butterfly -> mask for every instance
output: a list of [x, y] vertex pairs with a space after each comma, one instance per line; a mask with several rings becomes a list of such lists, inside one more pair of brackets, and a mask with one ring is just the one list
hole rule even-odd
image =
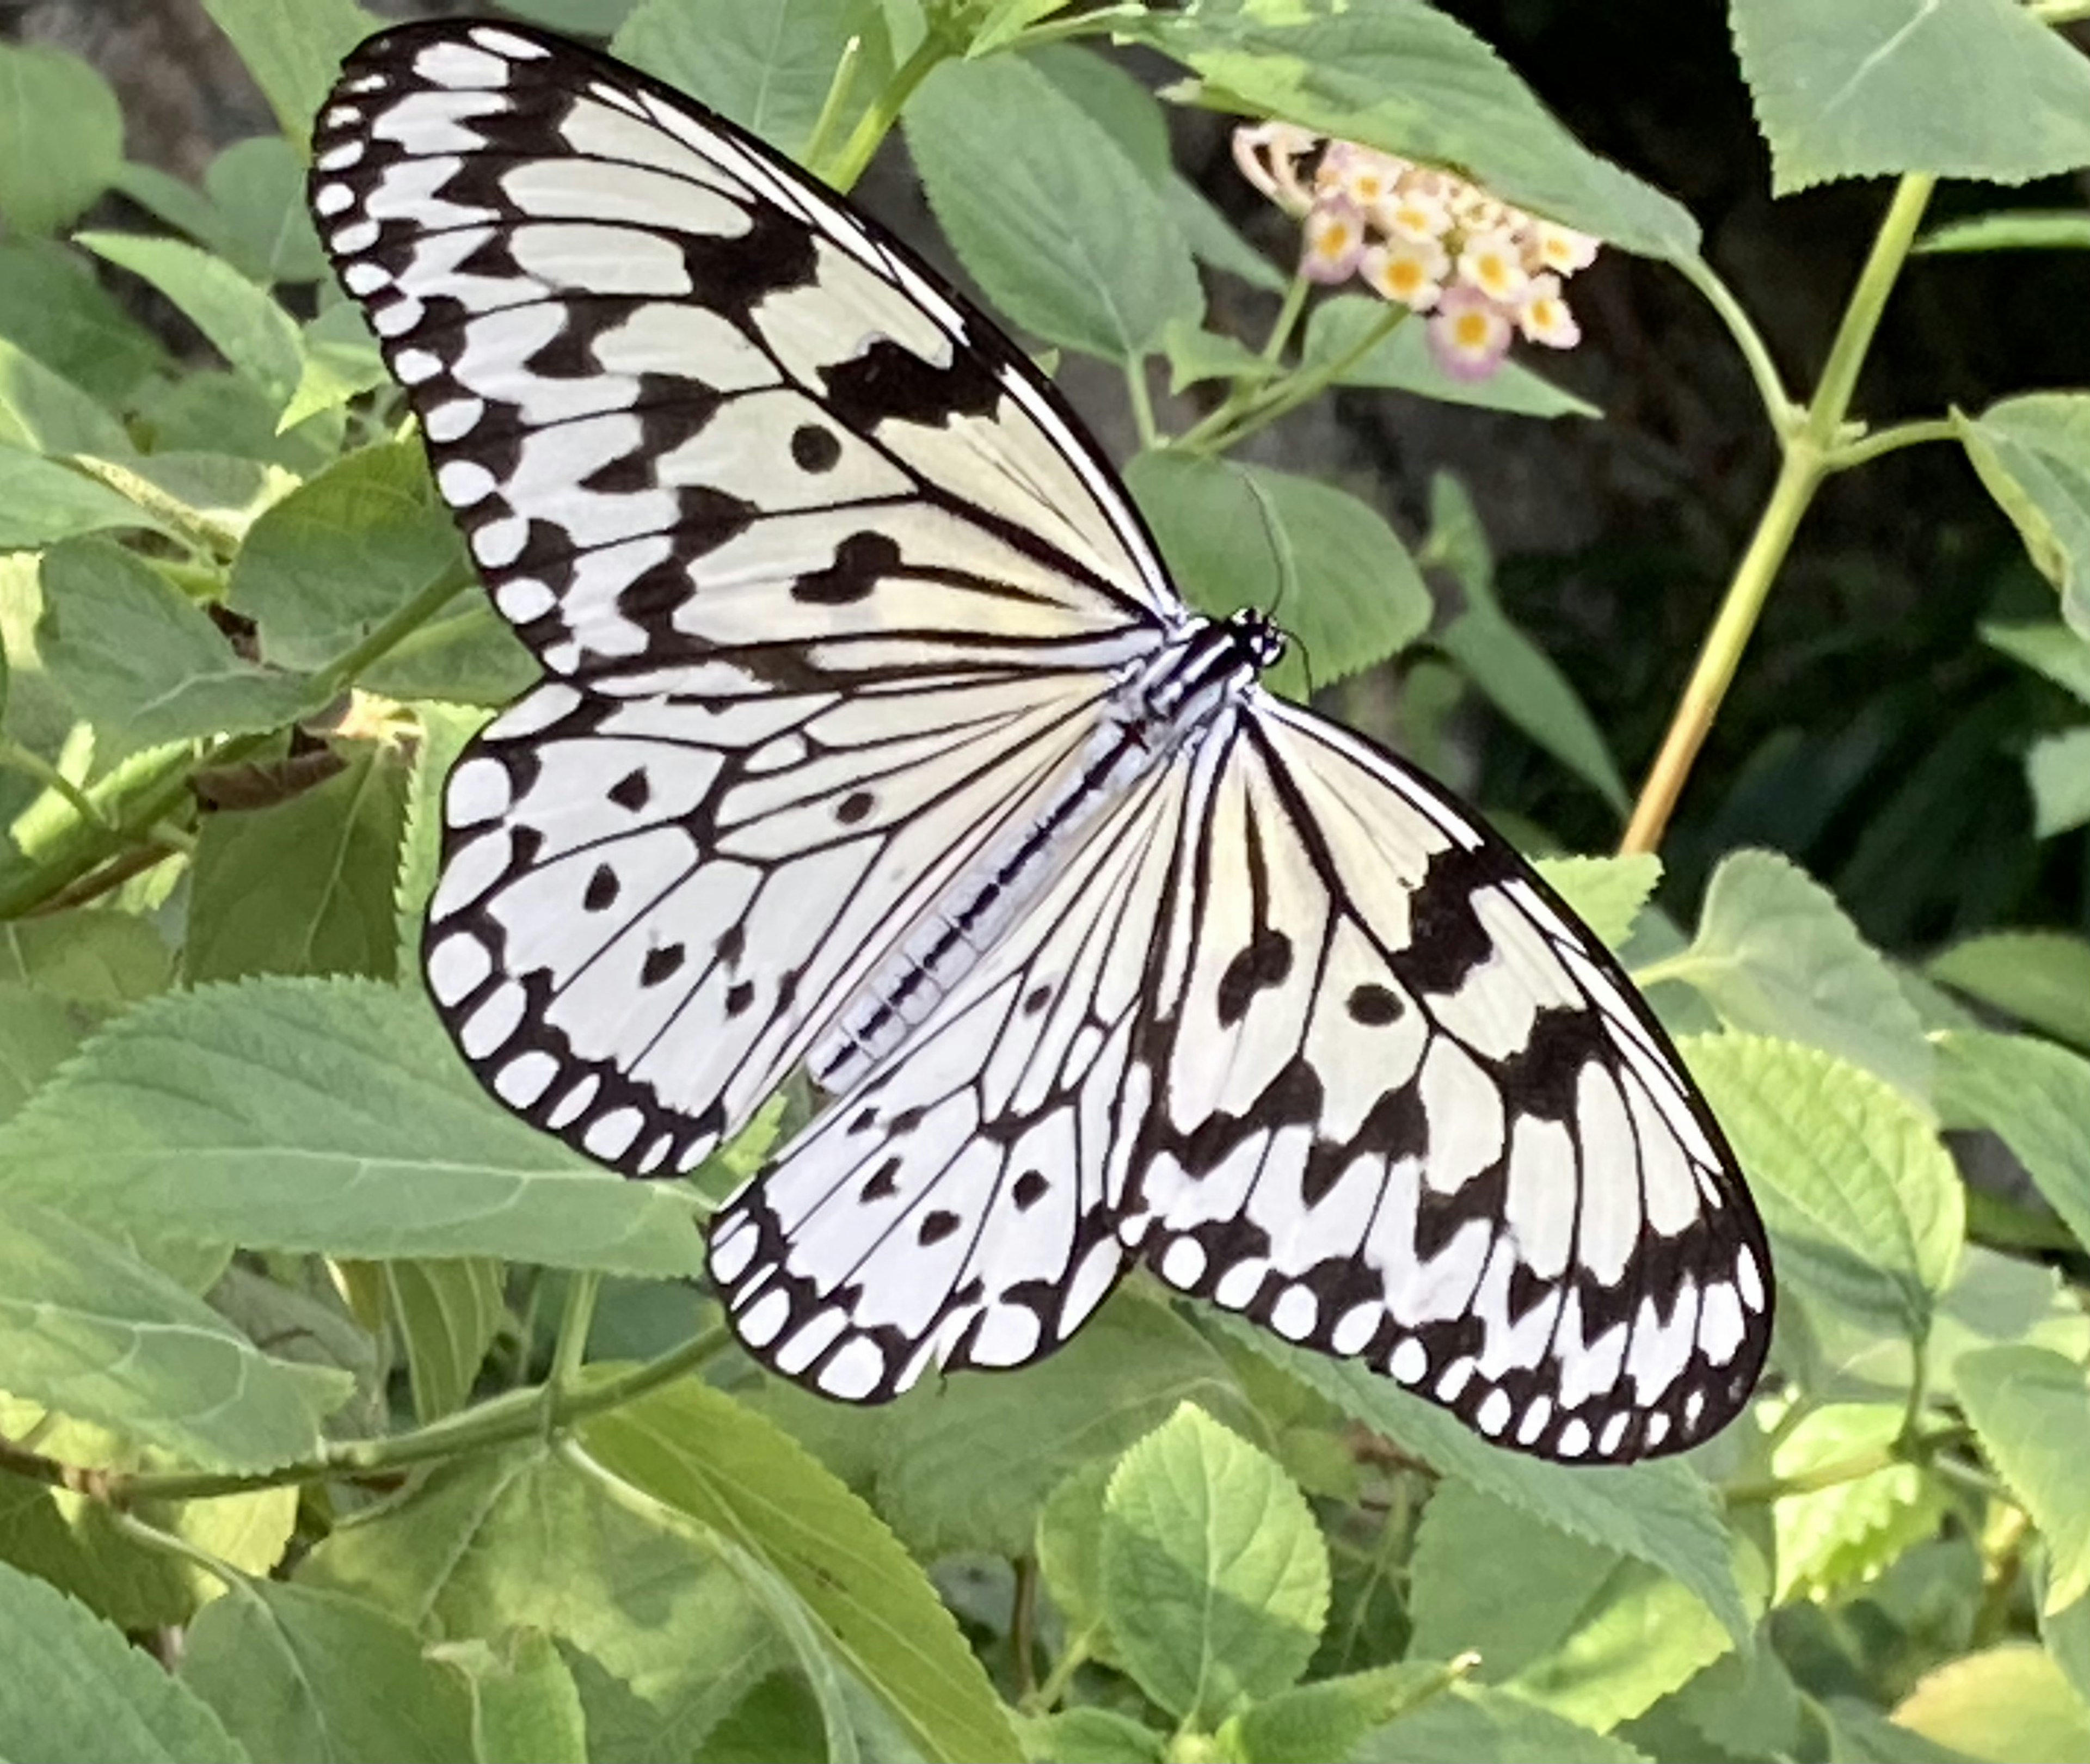
[[1048, 381], [987, 317], [887, 234], [748, 134], [634, 70], [533, 29], [456, 20], [392, 28], [354, 51], [316, 124], [309, 200], [340, 278], [377, 334], [493, 603], [544, 666], [544, 680], [484, 729], [452, 770], [423, 953], [428, 987], [465, 1061], [502, 1104], [595, 1159], [636, 1177], [690, 1171], [802, 1069], [825, 1106], [712, 1220], [708, 1267], [742, 1344], [768, 1368], [836, 1399], [884, 1400], [938, 1368], [1019, 1367], [1064, 1344], [1133, 1265], [1301, 1345], [1364, 1362], [1506, 1446], [1560, 1461], [1619, 1461], [1689, 1447], [1733, 1418], [1753, 1388], [1770, 1329], [1770, 1262], [1734, 1156], [1662, 1031], [1606, 951], [1501, 839], [1411, 767], [1258, 683], [1284, 639], [1260, 613], [1211, 621], [1186, 606], [1113, 471]]

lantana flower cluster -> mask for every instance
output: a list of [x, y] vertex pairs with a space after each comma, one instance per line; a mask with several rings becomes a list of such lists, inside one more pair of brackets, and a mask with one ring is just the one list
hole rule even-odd
[[1428, 335], [1434, 356], [1447, 373], [1463, 380], [1483, 380], [1499, 368], [1516, 333], [1544, 346], [1566, 349], [1580, 342], [1580, 330], [1561, 291], [1563, 281], [1594, 260], [1597, 239], [1524, 213], [1448, 172], [1280, 123], [1268, 122], [1237, 128], [1233, 142], [1236, 162], [1251, 184], [1303, 224], [1301, 273], [1318, 283], [1338, 284], [1356, 277], [1387, 299], [1429, 316]]

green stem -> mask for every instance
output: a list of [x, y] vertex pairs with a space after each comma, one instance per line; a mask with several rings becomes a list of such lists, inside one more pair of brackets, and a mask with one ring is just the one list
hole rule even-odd
[[1144, 4], [1129, 3], [1099, 7], [1086, 12], [1069, 11], [1027, 27], [1006, 45], [1012, 50], [1025, 50], [1047, 44], [1111, 32], [1120, 21], [1134, 21], [1149, 16], [1149, 10]]
[[[234, 1474], [191, 1471], [96, 1472], [11, 1448], [0, 1452], [0, 1468], [26, 1479], [90, 1493], [119, 1507], [139, 1501], [201, 1499], [327, 1479], [378, 1477], [423, 1464], [494, 1449], [543, 1435], [544, 1398], [539, 1388], [522, 1388], [427, 1426], [385, 1439], [339, 1442], [316, 1456], [259, 1473]], [[732, 1336], [724, 1326], [704, 1332], [654, 1359], [566, 1391], [557, 1405], [556, 1423], [563, 1427], [590, 1416], [621, 1407], [701, 1367], [729, 1345]]]
[[1259, 389], [1247, 402], [1247, 409], [1232, 424], [1202, 442], [1206, 451], [1219, 451], [1230, 448], [1314, 398], [1329, 386], [1338, 382], [1413, 316], [1407, 308], [1389, 302], [1387, 312], [1351, 346], [1271, 386]]
[[1124, 370], [1129, 403], [1142, 449], [1152, 450], [1161, 442], [1146, 377], [1146, 358], [1135, 356], [1124, 362]]
[[1073, 1636], [1043, 1681], [1020, 1705], [1027, 1714], [1039, 1715], [1051, 1712], [1064, 1698], [1077, 1671], [1091, 1658], [1091, 1649], [1102, 1628], [1099, 1622]]
[[1796, 427], [1801, 415], [1787, 394], [1765, 342], [1735, 296], [1702, 257], [1694, 256], [1674, 260], [1675, 267], [1687, 278], [1722, 321], [1748, 365], [1774, 430], [1783, 438]]
[[839, 123], [858, 70], [862, 63], [862, 37], [852, 35], [845, 44], [820, 110], [800, 159], [802, 165], [819, 164], [828, 152], [831, 138]]
[[1907, 256], [1936, 180], [1928, 176], [1907, 176], [1900, 181], [1839, 324], [1815, 398], [1798, 424], [1781, 436], [1784, 453], [1778, 476], [1709, 631], [1619, 843], [1622, 855], [1655, 850], [1732, 679], [1804, 514], [1830, 470], [1860, 373], [1897, 277]]
[[1280, 359], [1306, 304], [1312, 285], [1303, 274], [1295, 273], [1286, 290], [1280, 308], [1260, 353], [1262, 360], [1274, 364]]
[[584, 1365], [586, 1349], [600, 1287], [600, 1275], [590, 1269], [570, 1274], [560, 1326], [548, 1378], [540, 1392], [540, 1416], [543, 1431], [548, 1438], [557, 1427], [561, 1419], [561, 1406], [568, 1392], [575, 1386]]
[[2058, 26], [2090, 18], [2090, 0], [2032, 0], [2027, 9], [2035, 19], [2050, 26]]
[[0, 736], [0, 766], [24, 773], [62, 798], [83, 821], [114, 834], [118, 830], [104, 818], [101, 808], [71, 780], [41, 756], [11, 739]]
[[1832, 449], [1825, 463], [1825, 469], [1831, 473], [1854, 468], [1905, 447], [1937, 441], [1955, 442], [1961, 439], [1959, 429], [1950, 419], [1935, 419], [1902, 423]]
[[174, 1557], [209, 1574], [230, 1590], [237, 1591], [248, 1585], [247, 1577], [235, 1567], [184, 1538], [149, 1524], [128, 1512], [118, 1510], [110, 1515], [115, 1529], [145, 1547]]
[[907, 99], [931, 71], [950, 55], [952, 50], [939, 32], [932, 28], [860, 118], [840, 151], [822, 161], [808, 156], [807, 169], [837, 191], [846, 192], [862, 174], [887, 133], [894, 125]]

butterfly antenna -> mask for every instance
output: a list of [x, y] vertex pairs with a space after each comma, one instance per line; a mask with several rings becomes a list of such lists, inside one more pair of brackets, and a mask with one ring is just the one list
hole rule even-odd
[[[1254, 504], [1278, 574], [1277, 591], [1267, 611], [1272, 621], [1281, 624], [1281, 608], [1296, 579], [1290, 548], [1285, 541], [1275, 510], [1266, 492], [1251, 477], [1243, 480]], [[1307, 694], [1309, 699], [1314, 691], [1314, 671], [1310, 650], [1303, 639], [1288, 630], [1284, 633], [1287, 642], [1298, 645], [1305, 673]]]

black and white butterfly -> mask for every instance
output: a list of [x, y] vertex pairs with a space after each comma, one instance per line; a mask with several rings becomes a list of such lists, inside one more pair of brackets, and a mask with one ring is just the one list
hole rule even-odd
[[933, 1367], [1019, 1366], [1064, 1343], [1133, 1263], [1311, 1348], [1363, 1360], [1507, 1445], [1559, 1460], [1620, 1461], [1688, 1447], [1731, 1418], [1752, 1389], [1770, 1333], [1770, 1260], [1734, 1159], [1661, 1030], [1605, 951], [1499, 838], [1401, 762], [1255, 683], [1284, 641], [1260, 614], [1211, 622], [1185, 608], [1122, 488], [1051, 385], [990, 322], [884, 233], [745, 133], [628, 67], [530, 30], [461, 22], [395, 28], [357, 49], [317, 123], [311, 201], [342, 280], [380, 335], [494, 602], [544, 665], [548, 678], [486, 729], [452, 772], [424, 963], [436, 1005], [471, 1068], [508, 1108], [632, 1175], [690, 1170], [802, 1067], [832, 1100], [713, 1223], [710, 1267], [742, 1341], [768, 1366], [837, 1398], [888, 1399]]

